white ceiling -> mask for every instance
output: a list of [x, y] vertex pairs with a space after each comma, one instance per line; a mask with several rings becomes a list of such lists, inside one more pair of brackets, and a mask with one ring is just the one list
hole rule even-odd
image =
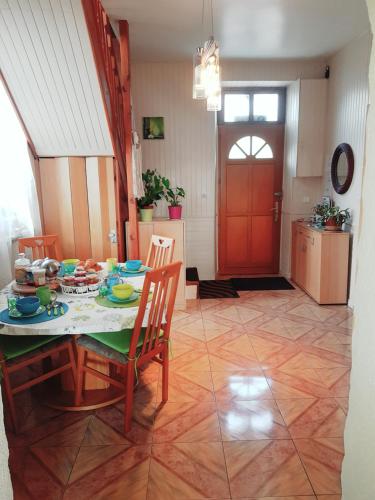
[[[214, 33], [220, 44], [222, 58], [302, 58], [322, 56], [334, 53], [352, 39], [370, 30], [365, 0], [213, 0], [214, 18]], [[101, 0], [110, 16], [116, 19], [127, 19], [130, 24], [132, 59], [140, 61], [169, 61], [190, 58], [193, 51], [200, 43], [203, 37], [201, 20], [202, 0]], [[208, 38], [210, 25], [206, 14], [206, 27], [203, 38]], [[210, 0], [205, 0], [206, 7], [210, 5]]]
[[0, 67], [39, 156], [112, 155], [112, 147], [90, 42], [83, 12], [80, 0], [0, 0]]

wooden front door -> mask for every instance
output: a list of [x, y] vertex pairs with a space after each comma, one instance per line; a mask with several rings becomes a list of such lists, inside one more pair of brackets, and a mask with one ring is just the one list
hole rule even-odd
[[220, 168], [219, 183], [220, 187], [219, 206], [219, 274], [273, 274], [279, 271], [280, 226], [281, 218], [284, 125], [256, 124], [254, 125], [219, 125], [219, 156]]

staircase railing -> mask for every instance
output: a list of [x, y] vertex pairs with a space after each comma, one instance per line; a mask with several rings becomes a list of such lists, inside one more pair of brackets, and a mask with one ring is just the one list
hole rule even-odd
[[108, 124], [110, 131], [116, 163], [115, 174], [116, 180], [118, 253], [121, 260], [125, 255], [125, 220], [129, 220], [128, 249], [128, 258], [134, 259], [139, 257], [138, 228], [136, 202], [133, 193], [133, 182], [131, 152], [132, 145], [131, 134], [129, 37], [128, 30], [128, 23], [120, 20], [120, 42], [117, 38], [100, 0], [82, 0], [82, 4], [88, 29]]

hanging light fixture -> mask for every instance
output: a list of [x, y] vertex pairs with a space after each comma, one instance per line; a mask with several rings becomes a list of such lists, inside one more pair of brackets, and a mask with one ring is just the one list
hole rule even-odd
[[[207, 99], [207, 111], [221, 111], [221, 84], [220, 77], [219, 54], [219, 46], [213, 35], [213, 0], [211, 0], [211, 37], [205, 42], [203, 47], [198, 48], [193, 60], [193, 99]], [[205, 0], [203, 0], [202, 11], [202, 26], [204, 26]]]
[[203, 81], [203, 70], [202, 63], [203, 47], [198, 47], [193, 57], [193, 99], [201, 100], [206, 98], [206, 93]]

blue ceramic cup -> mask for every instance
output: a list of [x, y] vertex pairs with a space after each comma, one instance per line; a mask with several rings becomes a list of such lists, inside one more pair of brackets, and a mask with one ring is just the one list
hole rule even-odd
[[38, 297], [22, 297], [24, 298], [19, 298], [16, 303], [16, 307], [19, 312], [26, 315], [35, 313], [37, 311], [40, 306], [40, 301]]
[[142, 264], [142, 261], [140, 260], [128, 260], [127, 262], [126, 260], [125, 267], [126, 269], [132, 271], [138, 271], [140, 268]]

